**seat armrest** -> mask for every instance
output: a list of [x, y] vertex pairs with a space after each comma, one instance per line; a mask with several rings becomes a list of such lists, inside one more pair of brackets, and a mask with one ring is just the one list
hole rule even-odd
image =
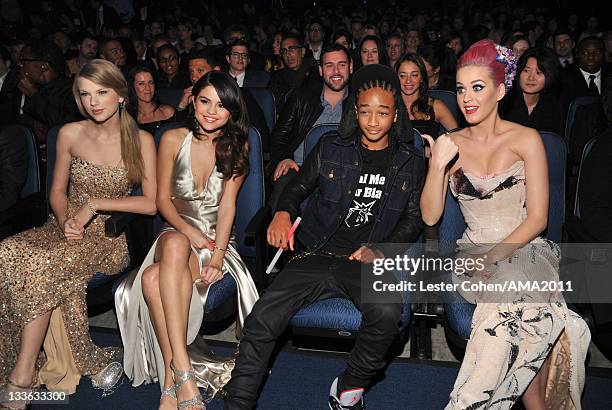
[[107, 236], [118, 236], [125, 232], [129, 224], [136, 219], [139, 215], [134, 213], [120, 212], [114, 212], [105, 222], [105, 232]]
[[144, 259], [152, 244], [154, 239], [154, 216], [122, 212], [115, 212], [105, 221], [105, 232], [107, 236], [118, 236], [125, 232], [129, 251], [131, 263], [133, 267], [140, 265]]
[[37, 208], [42, 208], [44, 200], [42, 193], [37, 192], [20, 199], [12, 206], [5, 210], [0, 213], [0, 226], [14, 221], [20, 219], [21, 216]]

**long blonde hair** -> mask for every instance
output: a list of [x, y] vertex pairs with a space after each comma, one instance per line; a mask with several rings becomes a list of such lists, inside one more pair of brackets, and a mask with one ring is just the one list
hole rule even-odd
[[102, 87], [113, 89], [124, 101], [119, 107], [121, 142], [121, 154], [123, 163], [127, 170], [129, 182], [136, 184], [141, 182], [144, 176], [144, 165], [141, 150], [141, 146], [139, 134], [139, 128], [137, 123], [127, 110], [129, 90], [126, 80], [120, 70], [113, 64], [108, 61], [100, 59], [94, 59], [82, 67], [75, 77], [72, 90], [79, 110], [85, 117], [89, 116], [83, 106], [81, 101], [78, 83], [79, 78], [87, 79]]

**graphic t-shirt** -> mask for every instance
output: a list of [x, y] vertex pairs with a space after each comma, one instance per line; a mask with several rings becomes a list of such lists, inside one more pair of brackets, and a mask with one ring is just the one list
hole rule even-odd
[[390, 148], [375, 151], [360, 147], [363, 165], [359, 179], [353, 195], [351, 204], [339, 228], [322, 250], [338, 254], [350, 254], [357, 250], [362, 244], [367, 242], [375, 219], [378, 212], [386, 180], [387, 166], [387, 160]]

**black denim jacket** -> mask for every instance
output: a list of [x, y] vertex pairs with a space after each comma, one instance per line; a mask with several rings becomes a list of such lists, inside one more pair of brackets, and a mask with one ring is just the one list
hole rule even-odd
[[[324, 135], [306, 159], [296, 176], [283, 191], [277, 210], [290, 212], [292, 220], [300, 213], [300, 206], [307, 197], [308, 200], [296, 238], [310, 251], [316, 251], [322, 248], [337, 230], [349, 210], [362, 168], [362, 162], [358, 138], [342, 138], [336, 131]], [[424, 184], [425, 164], [423, 157], [411, 146], [401, 143], [392, 158], [383, 190], [382, 201], [369, 238], [369, 243], [410, 243], [415, 241], [421, 232], [423, 224], [420, 212], [420, 195]]]

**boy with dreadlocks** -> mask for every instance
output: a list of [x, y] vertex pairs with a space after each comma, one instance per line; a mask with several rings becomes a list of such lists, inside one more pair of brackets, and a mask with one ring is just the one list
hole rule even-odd
[[338, 131], [324, 135], [306, 159], [295, 178], [284, 191], [273, 220], [268, 230], [268, 241], [271, 246], [294, 249], [294, 239], [286, 240], [293, 221], [298, 215], [302, 201], [309, 198], [297, 236], [299, 247], [305, 250], [296, 255], [280, 273], [255, 305], [244, 326], [244, 333], [232, 378], [226, 388], [225, 409], [251, 409], [256, 403], [258, 390], [277, 340], [294, 314], [300, 309], [318, 300], [339, 297], [349, 298], [362, 313], [362, 325], [349, 358], [346, 371], [333, 381], [328, 402], [331, 409], [362, 409], [364, 389], [385, 365], [385, 357], [399, 330], [402, 305], [396, 300], [380, 303], [367, 303], [362, 300], [361, 273], [362, 264], [371, 264], [373, 260], [385, 256], [373, 243], [408, 243], [416, 240], [422, 229], [419, 200], [424, 178], [424, 161], [413, 147], [411, 126], [402, 101], [398, 78], [390, 68], [380, 65], [369, 65], [356, 72], [351, 83], [351, 93]]

